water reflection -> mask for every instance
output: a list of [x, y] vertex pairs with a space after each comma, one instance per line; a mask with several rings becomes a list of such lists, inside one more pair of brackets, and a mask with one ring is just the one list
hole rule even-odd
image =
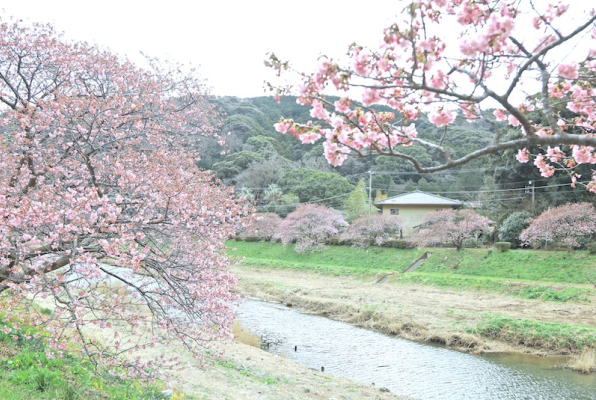
[[553, 399], [596, 400], [596, 375], [585, 375], [554, 368], [562, 361], [532, 357], [494, 355], [486, 356], [477, 356], [466, 354], [440, 347], [424, 345], [392, 337], [317, 316], [301, 314], [295, 310], [274, 304], [255, 301], [247, 301], [241, 306], [239, 318], [244, 326], [259, 335], [269, 344], [269, 351], [284, 355], [297, 362], [315, 369], [324, 366], [327, 373], [370, 384], [374, 383], [379, 387], [386, 387], [395, 393], [418, 399]]

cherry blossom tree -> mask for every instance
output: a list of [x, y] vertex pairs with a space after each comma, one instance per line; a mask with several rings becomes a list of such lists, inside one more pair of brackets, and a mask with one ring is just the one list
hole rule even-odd
[[[150, 68], [142, 69], [106, 51], [84, 43], [67, 42], [48, 25], [26, 26], [20, 22], [4, 21], [0, 25], [0, 190], [0, 290], [4, 306], [0, 319], [6, 323], [5, 333], [17, 333], [22, 319], [47, 327], [53, 357], [77, 345], [92, 362], [110, 367], [111, 373], [152, 378], [167, 359], [149, 361], [123, 357], [161, 340], [180, 339], [194, 355], [211, 340], [227, 336], [233, 317], [235, 278], [227, 271], [228, 261], [223, 255], [223, 241], [234, 234], [249, 210], [238, 205], [231, 191], [215, 183], [209, 174], [196, 168], [197, 155], [189, 151], [199, 135], [216, 136], [217, 115], [208, 103], [204, 84], [175, 65], [164, 65], [149, 59]], [[37, 314], [34, 302], [52, 305], [53, 315]], [[117, 294], [109, 288], [120, 288]]]
[[256, 213], [253, 223], [241, 231], [239, 236], [242, 238], [252, 237], [256, 237], [263, 240], [270, 240], [273, 238], [278, 236], [279, 227], [282, 222], [282, 218], [275, 213]]
[[[348, 61], [321, 56], [317, 72], [300, 74], [302, 83], [296, 90], [283, 84], [269, 85], [277, 97], [296, 92], [299, 103], [311, 107], [311, 116], [318, 121], [301, 124], [282, 118], [275, 126], [279, 132], [292, 134], [305, 143], [313, 143], [323, 138], [326, 158], [333, 166], [341, 165], [350, 153], [360, 156], [384, 155], [406, 159], [422, 174], [459, 166], [482, 156], [508, 150], [518, 150], [517, 159], [523, 163], [532, 160], [544, 177], [551, 177], [557, 169], [568, 172], [574, 185], [580, 177], [574, 170], [578, 164], [596, 164], [596, 123], [594, 83], [596, 76], [596, 13], [591, 2], [574, 2], [572, 8], [560, 1], [510, 0], [412, 0], [400, 2], [404, 7], [397, 22], [383, 30], [381, 45], [372, 49], [352, 43], [348, 51]], [[455, 159], [446, 145], [452, 133], [447, 129], [457, 118], [464, 118], [471, 122], [483, 119], [494, 127], [495, 134], [491, 144], [481, 149], [473, 149]], [[401, 150], [412, 143], [440, 153], [443, 161], [438, 165], [426, 167], [415, 157]], [[427, 113], [430, 123], [445, 128], [444, 136], [434, 143], [417, 131], [416, 121], [422, 113]], [[290, 69], [290, 64], [271, 54], [265, 64], [279, 72]], [[502, 122], [524, 134], [514, 139], [503, 133]], [[377, 103], [395, 110], [378, 112], [371, 107]], [[596, 176], [585, 186], [596, 193]], [[343, 97], [333, 103], [327, 95], [338, 93]]]
[[322, 205], [310, 204], [306, 204], [301, 206], [286, 217], [280, 226], [279, 233], [282, 243], [286, 245], [295, 242], [295, 251], [299, 253], [319, 251], [325, 248], [324, 245], [328, 238], [339, 234], [342, 228], [348, 226], [347, 222], [343, 218], [340, 214]]
[[581, 247], [592, 234], [596, 233], [596, 211], [591, 203], [577, 203], [559, 206], [546, 211], [535, 218], [530, 220], [530, 225], [520, 234], [520, 240], [526, 245], [536, 245], [550, 241], [553, 241], [569, 247]]
[[412, 240], [420, 247], [436, 245], [454, 246], [457, 250], [461, 250], [466, 241], [475, 240], [484, 232], [490, 231], [493, 221], [471, 210], [444, 210], [428, 213], [424, 219], [420, 229], [417, 233], [413, 235]]
[[341, 235], [343, 239], [348, 239], [352, 240], [353, 244], [357, 246], [367, 246], [370, 242], [380, 246], [395, 236], [399, 234], [402, 224], [398, 216], [380, 214], [382, 215], [370, 215], [361, 217], [353, 221], [347, 229]]

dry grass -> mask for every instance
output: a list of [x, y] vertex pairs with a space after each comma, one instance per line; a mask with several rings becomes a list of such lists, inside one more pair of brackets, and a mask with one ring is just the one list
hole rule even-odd
[[241, 325], [237, 320], [232, 327], [232, 331], [236, 341], [253, 347], [260, 348], [261, 344], [260, 338], [255, 335]]
[[596, 372], [596, 350], [592, 349], [585, 351], [577, 357], [575, 357], [569, 361], [569, 363], [565, 366], [566, 368], [584, 373]]

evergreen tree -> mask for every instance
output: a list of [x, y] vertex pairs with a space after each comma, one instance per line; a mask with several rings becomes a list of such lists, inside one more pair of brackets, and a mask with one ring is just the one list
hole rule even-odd
[[364, 180], [361, 179], [358, 183], [353, 193], [346, 200], [344, 208], [346, 220], [352, 221], [360, 217], [371, 213], [370, 208], [371, 206], [367, 204], [367, 196], [366, 194]]

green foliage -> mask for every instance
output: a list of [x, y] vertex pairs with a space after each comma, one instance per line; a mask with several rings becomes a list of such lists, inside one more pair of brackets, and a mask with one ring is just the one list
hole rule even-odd
[[[41, 338], [48, 334], [32, 327], [24, 327], [25, 334], [19, 333], [15, 341], [12, 334], [0, 333], [0, 398], [4, 400], [42, 400], [58, 399], [63, 400], [98, 399], [131, 400], [135, 399], [154, 400], [162, 399], [161, 389], [155, 385], [148, 385], [138, 381], [108, 378], [108, 374], [97, 375], [95, 367], [91, 363], [73, 355], [67, 354], [60, 358], [48, 357], [53, 351], [46, 348]], [[0, 323], [0, 329], [8, 328], [12, 325]]]
[[586, 246], [586, 247], [590, 255], [596, 255], [596, 243], [591, 243]]
[[415, 244], [407, 240], [388, 240], [381, 246], [386, 247], [400, 249], [412, 249], [417, 248]]
[[295, 211], [300, 203], [300, 199], [296, 195], [292, 194], [285, 194], [278, 198], [271, 201], [267, 204], [259, 208], [259, 212], [273, 212], [277, 214], [282, 218]]
[[274, 145], [276, 141], [274, 138], [261, 135], [250, 137], [246, 142], [252, 149], [252, 151], [259, 153], [263, 152], [267, 152], [274, 151]]
[[349, 183], [347, 179], [336, 173], [324, 172], [315, 170], [308, 168], [300, 168], [285, 173], [278, 183], [281, 187], [287, 187], [290, 194], [298, 196], [301, 203], [316, 203], [325, 205], [332, 208], [341, 208], [344, 202], [345, 197], [354, 190], [354, 186]]
[[503, 223], [499, 229], [499, 233], [498, 236], [501, 241], [507, 242], [511, 242], [513, 248], [519, 247], [520, 243], [519, 237], [522, 231], [529, 226], [529, 219], [533, 216], [528, 212], [523, 211], [519, 212], [516, 212], [510, 215], [503, 222]]
[[493, 246], [501, 252], [505, 252], [511, 249], [512, 245], [511, 242], [495, 242]]
[[243, 151], [236, 153], [230, 154], [225, 157], [223, 161], [214, 164], [212, 168], [216, 173], [216, 176], [221, 179], [233, 178], [248, 167], [251, 163], [256, 162], [261, 160], [260, 154], [248, 151]]
[[370, 213], [370, 207], [367, 203], [367, 193], [366, 195], [364, 180], [360, 180], [357, 185], [352, 194], [346, 199], [344, 207], [346, 221], [350, 222], [362, 216]]

